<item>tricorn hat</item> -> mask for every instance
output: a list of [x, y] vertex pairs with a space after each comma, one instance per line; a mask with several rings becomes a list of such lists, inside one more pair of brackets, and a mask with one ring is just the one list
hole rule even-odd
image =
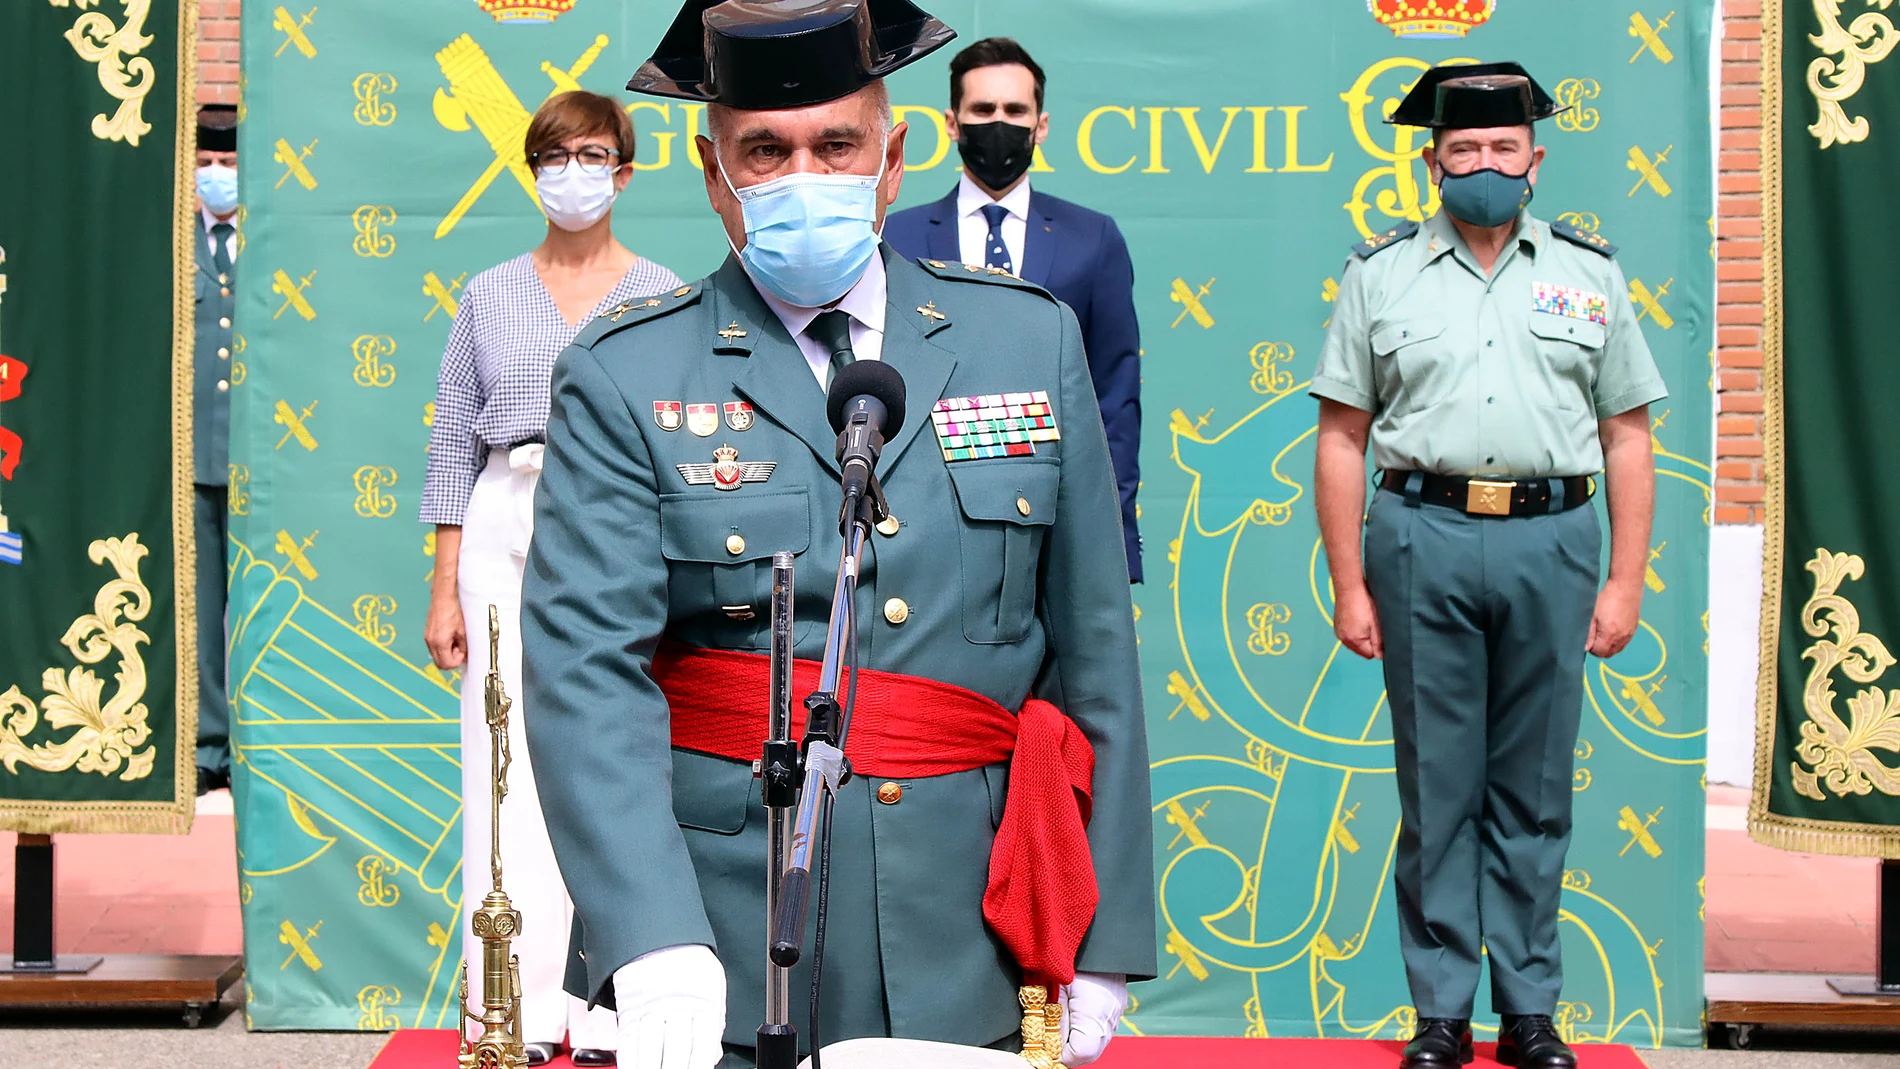
[[845, 97], [919, 59], [952, 40], [956, 32], [908, 0], [687, 0], [654, 54], [626, 84], [629, 90], [653, 95], [721, 104], [744, 110], [772, 110], [809, 106]]
[[1388, 124], [1433, 128], [1471, 129], [1529, 125], [1569, 109], [1559, 105], [1517, 62], [1500, 62], [1483, 64], [1439, 66], [1426, 70], [1387, 120]]
[[200, 107], [197, 120], [197, 146], [199, 150], [218, 152], [235, 152], [237, 148], [236, 128], [238, 121], [236, 105], [226, 104], [207, 104]]

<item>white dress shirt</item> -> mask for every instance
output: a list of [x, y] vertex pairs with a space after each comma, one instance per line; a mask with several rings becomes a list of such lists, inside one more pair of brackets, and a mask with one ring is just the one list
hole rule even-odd
[[1002, 234], [1014, 273], [1020, 276], [1023, 269], [1028, 217], [1031, 199], [1030, 182], [1025, 179], [999, 201], [994, 201], [965, 172], [959, 180], [957, 203], [960, 253], [964, 264], [985, 265], [987, 261], [986, 249], [989, 224], [982, 211], [983, 206], [998, 202], [1008, 213], [1002, 224]]
[[237, 251], [235, 227], [235, 212], [229, 219], [219, 220], [201, 205], [201, 215], [207, 241], [207, 249], [215, 259], [216, 252], [216, 241], [212, 234], [212, 228], [220, 222], [231, 224], [234, 228], [233, 233], [226, 238], [226, 250], [232, 262], [235, 262]]
[[[850, 317], [850, 333], [855, 357], [860, 360], [880, 360], [887, 310], [887, 276], [882, 254], [872, 256], [863, 275], [845, 295], [831, 307], [846, 312]], [[830, 370], [830, 352], [818, 341], [806, 333], [808, 327], [825, 308], [805, 308], [787, 304], [755, 282], [755, 287], [794, 338], [822, 389]]]

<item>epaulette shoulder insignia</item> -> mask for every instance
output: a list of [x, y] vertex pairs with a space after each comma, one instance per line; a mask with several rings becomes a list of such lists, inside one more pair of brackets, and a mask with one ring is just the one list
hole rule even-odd
[[1353, 252], [1362, 257], [1369, 257], [1400, 242], [1416, 233], [1420, 227], [1419, 223], [1407, 219], [1395, 227], [1383, 233], [1375, 235], [1353, 246]]
[[1553, 234], [1568, 241], [1598, 253], [1604, 256], [1613, 258], [1618, 248], [1595, 231], [1583, 230], [1566, 221], [1558, 220], [1550, 223]]
[[985, 267], [932, 259], [917, 259], [916, 263], [926, 271], [939, 278], [956, 281], [994, 283], [1034, 293], [1052, 301], [1057, 300], [1045, 288], [1015, 275], [998, 267]]
[[604, 311], [590, 323], [575, 339], [573, 344], [583, 348], [591, 349], [608, 336], [640, 324], [653, 321], [696, 303], [705, 288], [703, 282], [681, 286], [665, 294], [628, 300]]

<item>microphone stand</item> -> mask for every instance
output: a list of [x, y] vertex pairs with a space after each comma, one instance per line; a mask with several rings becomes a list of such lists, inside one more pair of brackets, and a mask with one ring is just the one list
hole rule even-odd
[[[793, 591], [794, 553], [781, 551], [774, 554], [771, 610], [769, 729], [762, 760], [757, 769], [762, 782], [762, 801], [767, 810], [769, 852], [766, 885], [767, 918], [776, 917], [783, 878], [791, 856], [790, 812], [797, 804], [799, 795], [800, 759], [798, 745], [790, 738], [793, 658]], [[757, 1031], [757, 1063], [760, 1069], [797, 1069], [797, 1031], [789, 1019], [789, 969], [774, 964], [767, 947], [765, 1021]]]

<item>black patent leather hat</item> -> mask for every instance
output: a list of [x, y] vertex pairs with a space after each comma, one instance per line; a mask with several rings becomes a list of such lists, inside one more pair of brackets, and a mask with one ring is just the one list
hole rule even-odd
[[1500, 62], [1487, 64], [1438, 66], [1427, 70], [1387, 120], [1388, 124], [1441, 129], [1473, 129], [1528, 125], [1566, 111], [1516, 62]]
[[202, 151], [233, 152], [237, 151], [237, 109], [235, 105], [223, 104], [207, 104], [200, 107], [197, 119], [197, 148]]
[[721, 104], [744, 110], [774, 110], [814, 105], [845, 97], [923, 57], [952, 40], [956, 32], [908, 0], [688, 0], [652, 56], [631, 78], [626, 89], [652, 95]]

